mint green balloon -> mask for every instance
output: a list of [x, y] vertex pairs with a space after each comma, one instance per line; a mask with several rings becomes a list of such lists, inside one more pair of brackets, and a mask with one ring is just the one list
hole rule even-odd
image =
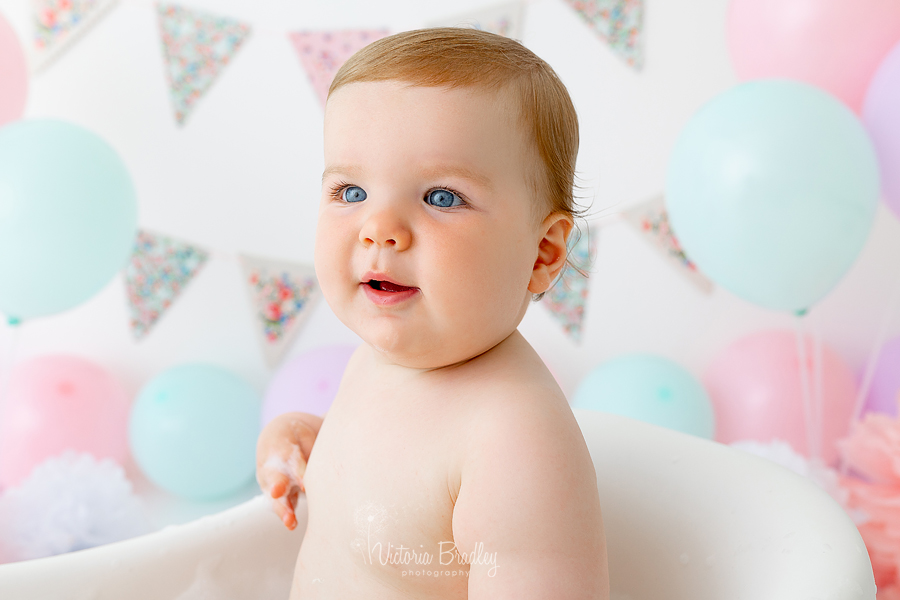
[[620, 415], [712, 440], [714, 433], [714, 415], [710, 399], [704, 387], [691, 373], [676, 363], [663, 357], [646, 354], [630, 354], [606, 361], [589, 373], [581, 382], [572, 401], [572, 407], [595, 410]]
[[206, 364], [189, 364], [171, 368], [151, 380], [141, 391], [132, 409], [129, 425], [129, 440], [133, 457], [145, 475], [157, 485], [176, 495], [193, 500], [209, 500], [226, 497], [251, 481], [255, 475], [255, 451], [259, 430], [261, 398], [251, 385], [226, 369]]
[[688, 257], [712, 280], [742, 298], [767, 308], [795, 312], [804, 311], [827, 294], [850, 268], [867, 239], [878, 203], [880, 183], [876, 154], [867, 133], [855, 114], [838, 100], [816, 87], [790, 80], [759, 80], [741, 84], [717, 96], [694, 115], [678, 138], [669, 163], [666, 184], [666, 204], [672, 228]]
[[124, 267], [133, 247], [137, 225], [137, 205], [134, 187], [126, 167], [114, 149], [96, 135], [76, 125], [56, 120], [22, 120], [0, 127], [0, 311], [14, 322], [57, 313], [80, 304], [95, 294]]

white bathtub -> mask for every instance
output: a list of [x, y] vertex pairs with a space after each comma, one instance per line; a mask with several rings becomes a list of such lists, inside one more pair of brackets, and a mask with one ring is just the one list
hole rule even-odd
[[[856, 528], [837, 503], [807, 480], [762, 459], [719, 444], [612, 415], [575, 410], [597, 469], [608, 547], [613, 600], [875, 600], [875, 586], [869, 558]], [[267, 500], [260, 496], [225, 512], [127, 541], [55, 557], [0, 566], [0, 599], [5, 600], [255, 600], [286, 599], [305, 524], [306, 502], [298, 505], [298, 528], [289, 533], [271, 511]]]

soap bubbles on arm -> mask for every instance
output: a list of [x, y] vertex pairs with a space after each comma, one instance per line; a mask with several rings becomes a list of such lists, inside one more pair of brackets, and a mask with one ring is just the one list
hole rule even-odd
[[297, 524], [295, 510], [299, 494], [306, 492], [303, 480], [305, 474], [308, 458], [322, 423], [323, 418], [307, 413], [293, 412], [280, 415], [268, 423], [259, 436], [257, 447], [257, 480], [263, 492], [271, 496], [273, 509], [288, 529], [293, 530]]

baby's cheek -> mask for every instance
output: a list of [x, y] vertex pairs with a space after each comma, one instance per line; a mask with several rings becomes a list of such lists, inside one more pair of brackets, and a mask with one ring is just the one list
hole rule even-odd
[[330, 267], [326, 264], [320, 269], [318, 265], [316, 269], [318, 282], [322, 294], [325, 300], [335, 313], [341, 312], [341, 307], [347, 299], [349, 285], [339, 269], [335, 267]]
[[327, 219], [321, 217], [317, 228], [314, 253], [314, 263], [317, 277], [324, 290], [325, 286], [332, 287], [349, 271], [347, 245], [351, 242], [345, 239], [347, 234], [335, 226], [331, 225]]

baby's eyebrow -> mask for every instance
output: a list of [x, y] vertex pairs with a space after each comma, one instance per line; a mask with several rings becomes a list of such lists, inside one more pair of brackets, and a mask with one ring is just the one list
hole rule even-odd
[[360, 171], [354, 167], [351, 166], [335, 165], [326, 168], [323, 173], [322, 180], [323, 182], [330, 176], [338, 173], [347, 175], [352, 178], [357, 178]]
[[423, 176], [432, 179], [438, 179], [444, 176], [450, 176], [468, 180], [477, 185], [484, 188], [492, 188], [491, 182], [490, 178], [478, 172], [463, 166], [457, 165], [439, 165], [434, 167], [424, 169], [421, 171]]
[[[442, 177], [450, 176], [468, 180], [481, 187], [491, 189], [492, 187], [490, 178], [478, 172], [463, 166], [457, 165], [439, 165], [431, 167], [423, 168], [420, 172], [423, 177], [427, 179], [439, 179]], [[323, 183], [330, 176], [337, 174], [344, 174], [351, 178], [358, 178], [362, 170], [355, 167], [347, 165], [334, 165], [326, 168], [323, 173], [322, 179]]]

